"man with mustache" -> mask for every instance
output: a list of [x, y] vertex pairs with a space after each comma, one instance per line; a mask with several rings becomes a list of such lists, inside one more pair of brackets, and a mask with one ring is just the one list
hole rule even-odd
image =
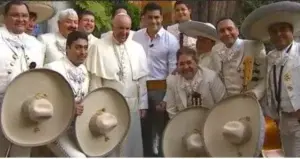
[[45, 64], [55, 61], [65, 56], [66, 56], [66, 39], [69, 33], [78, 29], [78, 16], [75, 10], [73, 9], [67, 9], [60, 12], [58, 18], [58, 27], [59, 31], [55, 33], [47, 33], [39, 36], [38, 39], [43, 42], [46, 46], [46, 51]]
[[168, 76], [167, 81], [167, 90], [166, 95], [167, 111], [171, 119], [179, 112], [187, 108], [197, 106], [206, 108], [211, 109], [217, 103], [225, 97], [226, 90], [224, 85], [217, 74], [213, 71], [202, 66], [199, 66], [198, 63], [199, 58], [195, 50], [187, 47], [182, 47], [177, 54], [177, 61], [178, 74]]
[[[76, 114], [77, 116], [81, 115], [83, 111], [83, 107], [81, 104], [82, 99], [88, 94], [89, 86], [89, 76], [86, 68], [84, 64], [83, 64], [87, 56], [88, 44], [88, 36], [83, 32], [76, 31], [69, 33], [66, 43], [66, 56], [58, 60], [45, 65], [45, 69], [46, 68], [56, 71], [62, 75], [68, 82], [72, 88], [74, 93], [76, 105], [75, 104], [76, 110]], [[86, 157], [85, 154], [80, 151], [77, 147], [76, 142], [72, 137], [75, 127], [71, 126], [66, 133], [61, 136], [57, 141], [48, 145], [52, 152], [58, 157]]]
[[266, 89], [267, 105], [263, 105], [266, 111], [267, 115], [277, 121], [280, 131], [281, 145], [284, 152], [284, 157], [300, 157], [300, 87], [299, 83], [300, 77], [300, 44], [294, 41], [294, 34], [300, 31], [299, 25], [300, 11], [300, 4], [296, 2], [287, 1], [283, 1], [263, 6], [255, 10], [246, 17], [245, 21], [242, 25], [242, 32], [244, 36], [251, 39], [255, 39], [263, 41], [269, 41], [276, 47], [267, 54], [268, 70], [266, 81]]
[[[118, 14], [123, 13], [128, 15], [127, 6], [126, 8], [125, 4], [117, 4], [117, 6], [116, 4], [112, 10], [112, 14], [111, 12], [112, 18], [114, 18], [114, 16]], [[101, 34], [101, 38], [103, 38], [108, 35], [112, 33], [112, 31], [108, 31], [108, 32]], [[129, 39], [132, 39], [132, 37], [135, 32], [135, 31], [130, 30], [129, 37]]]
[[91, 91], [100, 87], [110, 87], [119, 91], [125, 98], [130, 108], [131, 118], [131, 122], [128, 134], [124, 141], [116, 151], [116, 157], [143, 157], [140, 117], [144, 117], [146, 111], [148, 107], [146, 83], [146, 78], [148, 74], [148, 69], [146, 55], [142, 46], [133, 40], [128, 38], [132, 23], [130, 18], [127, 14], [121, 13], [114, 17], [112, 25], [112, 33], [100, 39], [93, 43], [88, 52], [88, 56], [86, 61], [86, 65], [91, 77]]
[[186, 22], [191, 20], [191, 9], [189, 5], [183, 1], [181, 0], [177, 0], [174, 5], [175, 17], [176, 24], [174, 24], [170, 26], [167, 27], [167, 30], [171, 33], [179, 40], [180, 44], [180, 46], [186, 46], [192, 48], [196, 50], [196, 39], [192, 37], [187, 36], [180, 32], [178, 27], [180, 23]]
[[[29, 8], [25, 2], [15, 0], [7, 3], [4, 8], [4, 26], [0, 28], [0, 49], [2, 53], [0, 55], [0, 106], [2, 105], [2, 101], [7, 87], [12, 80], [17, 76], [23, 72], [35, 67], [43, 67], [44, 62], [45, 50], [45, 46], [34, 37], [29, 35], [25, 33], [26, 28], [29, 18]], [[23, 148], [12, 144], [9, 156], [12, 157], [30, 157], [31, 148]], [[0, 157], [6, 157], [6, 151], [8, 150], [10, 143], [3, 134], [1, 128], [0, 133]]]
[[165, 93], [165, 82], [167, 76], [175, 70], [176, 66], [176, 53], [179, 48], [179, 43], [175, 36], [170, 33], [163, 28], [162, 23], [163, 19], [162, 12], [162, 8], [158, 4], [150, 2], [143, 9], [142, 13], [146, 27], [136, 32], [132, 39], [141, 44], [146, 52], [147, 57], [148, 61], [149, 70], [150, 70], [147, 81], [148, 93], [149, 107], [147, 116], [143, 120], [143, 135], [145, 147], [144, 148], [146, 157], [152, 157], [155, 155], [162, 155], [160, 150], [159, 142], [166, 123], [168, 119], [167, 114], [165, 110], [161, 111], [156, 111], [156, 106], [163, 100]]
[[216, 27], [219, 39], [222, 43], [215, 45], [212, 49], [212, 69], [218, 73], [226, 87], [227, 95], [229, 96], [242, 93], [247, 93], [254, 96], [259, 100], [263, 97], [264, 93], [264, 78], [266, 73], [265, 68], [266, 68], [265, 57], [265, 48], [262, 42], [251, 40], [246, 40], [238, 38], [239, 31], [235, 23], [229, 18], [222, 18], [217, 22]]
[[94, 13], [90, 11], [85, 10], [80, 12], [79, 11], [78, 17], [79, 15], [79, 19], [78, 30], [84, 32], [88, 34], [89, 46], [96, 41], [97, 41], [98, 38], [97, 38], [92, 34], [95, 28], [95, 18]]

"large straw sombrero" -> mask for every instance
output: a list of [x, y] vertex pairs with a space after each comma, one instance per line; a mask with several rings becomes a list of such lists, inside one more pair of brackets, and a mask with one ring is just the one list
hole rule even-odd
[[1, 112], [1, 124], [4, 135], [11, 143], [24, 147], [34, 147], [49, 144], [58, 138], [70, 125], [73, 119], [75, 111], [74, 106], [74, 97], [73, 92], [70, 86], [63, 76], [54, 71], [46, 69], [34, 69], [25, 72], [17, 76], [9, 85], [6, 90], [3, 101]]
[[162, 143], [163, 153], [165, 157], [207, 157], [204, 146], [202, 137], [202, 129], [209, 109], [202, 107], [192, 107], [184, 110], [175, 115], [169, 122], [164, 130]]
[[[56, 11], [54, 7], [52, 7], [51, 1], [25, 1], [29, 8], [29, 11], [32, 12], [36, 13], [37, 15], [36, 23], [40, 23], [47, 20], [51, 19], [56, 13]], [[2, 15], [0, 17], [0, 23], [3, 23], [3, 18], [4, 6], [5, 6], [4, 4], [1, 8]]]
[[110, 88], [103, 87], [93, 91], [87, 95], [83, 101], [84, 109], [83, 113], [77, 117], [75, 127], [76, 131], [76, 136], [78, 144], [81, 149], [87, 156], [94, 157], [105, 156], [112, 152], [124, 139], [128, 132], [130, 124], [130, 112], [129, 107], [124, 97], [114, 89]]
[[265, 130], [264, 117], [259, 103], [254, 97], [246, 95], [235, 95], [227, 98], [218, 103], [211, 111], [207, 117], [204, 125], [203, 132], [205, 148], [211, 157], [256, 157], [259, 155], [263, 145], [264, 139]]
[[300, 3], [296, 2], [286, 1], [281, 1], [283, 2], [278, 2], [267, 5], [265, 5], [255, 10], [247, 16], [242, 24], [241, 28], [241, 32], [245, 38], [250, 39], [265, 41], [269, 41], [269, 37], [268, 28], [273, 24], [283, 22], [293, 25], [295, 33], [299, 31], [300, 31]]
[[213, 24], [209, 23], [205, 23], [196, 21], [188, 21], [186, 22], [180, 23], [178, 27], [180, 32], [181, 32], [188, 36], [196, 38], [199, 36], [202, 36], [210, 39], [215, 41], [219, 41], [218, 38], [216, 29]]

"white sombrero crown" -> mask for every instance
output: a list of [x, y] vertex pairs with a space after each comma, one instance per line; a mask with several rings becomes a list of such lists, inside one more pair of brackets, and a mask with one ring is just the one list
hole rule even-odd
[[45, 145], [57, 139], [68, 128], [72, 121], [75, 113], [74, 104], [74, 97], [73, 92], [70, 86], [63, 76], [54, 71], [46, 69], [34, 69], [20, 74], [11, 82], [6, 90], [1, 111], [1, 124], [4, 135], [11, 143], [24, 147], [32, 147]]

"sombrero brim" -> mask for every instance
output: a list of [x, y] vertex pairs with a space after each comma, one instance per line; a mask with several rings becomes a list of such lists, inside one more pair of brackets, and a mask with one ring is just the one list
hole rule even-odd
[[52, 18], [56, 13], [56, 10], [51, 6], [47, 4], [35, 2], [29, 2], [27, 3], [29, 8], [30, 12], [33, 12], [37, 14], [37, 18], [36, 23], [40, 23], [47, 20]]
[[[209, 113], [205, 122], [203, 130], [204, 141], [205, 147], [207, 151], [211, 157], [257, 157], [259, 154], [262, 148], [264, 140], [265, 128], [264, 119], [260, 105], [258, 101], [254, 97], [246, 95], [236, 95], [227, 98], [218, 103]], [[238, 120], [243, 117], [250, 117], [250, 123], [252, 130], [252, 134], [251, 138], [248, 142], [243, 145], [239, 147], [233, 145], [224, 139], [222, 133], [222, 129], [225, 124], [230, 121]], [[241, 153], [239, 154], [237, 150]]]
[[[50, 19], [56, 14], [56, 9], [54, 8], [50, 5], [37, 1], [29, 1], [31, 2], [27, 2], [28, 8], [29, 6], [29, 11], [32, 12], [36, 13], [37, 15], [36, 23], [40, 23]], [[1, 6], [1, 11], [2, 15], [0, 15], [0, 24], [2, 24], [4, 19], [3, 14], [5, 4]]]
[[162, 146], [164, 157], [207, 157], [205, 153], [203, 156], [192, 156], [195, 154], [192, 154], [186, 151], [183, 145], [184, 145], [182, 139], [186, 133], [189, 133], [194, 131], [195, 130], [201, 132], [209, 109], [201, 107], [191, 107], [193, 108], [188, 108], [182, 111], [177, 114], [170, 120], [165, 129], [163, 134], [162, 145]]
[[[110, 154], [125, 138], [129, 130], [130, 122], [131, 122], [130, 113], [129, 107], [124, 97], [118, 92], [114, 89], [105, 87], [102, 87], [91, 92], [87, 95], [83, 101], [84, 109], [82, 114], [76, 118], [75, 127], [75, 132], [78, 144], [80, 148], [87, 156], [94, 157], [106, 156]], [[110, 113], [117, 117], [118, 124], [110, 133], [106, 134], [109, 139], [110, 140], [106, 141], [104, 136], [94, 137], [91, 133], [89, 129], [89, 123], [92, 116], [98, 111], [103, 109], [104, 107], [105, 111]]]
[[[32, 69], [34, 70], [27, 71], [17, 76], [9, 85], [6, 90], [2, 105], [1, 116], [1, 124], [4, 135], [11, 143], [24, 147], [33, 147], [45, 145], [50, 143], [57, 139], [60, 135], [66, 131], [74, 118], [75, 109], [74, 108], [74, 97], [73, 92], [70, 86], [63, 76], [54, 71], [46, 69]], [[39, 93], [44, 93], [47, 95], [47, 99], [51, 102], [54, 108], [54, 112], [53, 117], [39, 124], [29, 124], [22, 114], [22, 105], [24, 101]], [[33, 131], [38, 130], [40, 131]]]
[[282, 2], [278, 2], [263, 6], [255, 10], [247, 16], [242, 24], [241, 28], [241, 32], [245, 38], [255, 40], [268, 41], [270, 37], [269, 36], [268, 29], [271, 25], [276, 23], [283, 22], [289, 23], [294, 26], [294, 31], [295, 33], [299, 31], [300, 31], [300, 3], [296, 2], [284, 1]]
[[215, 41], [219, 41], [218, 38], [217, 34], [216, 29], [209, 26], [204, 23], [195, 21], [188, 21], [186, 22], [180, 23], [178, 27], [179, 31], [190, 37], [198, 38], [196, 37], [200, 36], [205, 37]]

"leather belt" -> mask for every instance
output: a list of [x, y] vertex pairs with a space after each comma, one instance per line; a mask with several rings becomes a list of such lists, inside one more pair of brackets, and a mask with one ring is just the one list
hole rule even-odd
[[297, 113], [295, 112], [287, 112], [281, 111], [281, 114], [286, 116], [293, 117], [297, 117]]
[[166, 90], [167, 84], [166, 85], [166, 80], [150, 80], [146, 82], [147, 86], [147, 89], [150, 90]]

